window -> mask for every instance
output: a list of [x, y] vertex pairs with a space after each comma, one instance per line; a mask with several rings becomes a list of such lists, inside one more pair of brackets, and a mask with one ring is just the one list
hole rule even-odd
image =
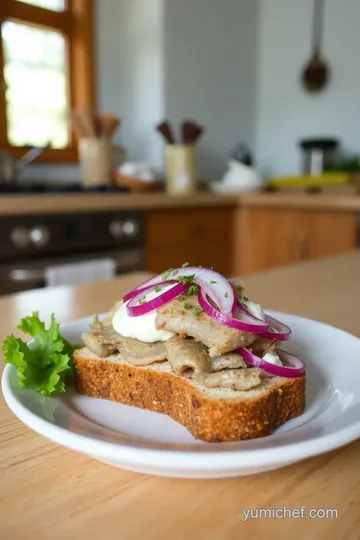
[[94, 103], [94, 90], [92, 56], [93, 39], [92, 30], [92, 0], [8, 0], [4, 3], [0, 0], [0, 148], [9, 149], [15, 157], [19, 158], [27, 151], [28, 146], [51, 146], [39, 159], [46, 161], [76, 161], [76, 146], [69, 122], [69, 113], [71, 109], [81, 107], [92, 107]]

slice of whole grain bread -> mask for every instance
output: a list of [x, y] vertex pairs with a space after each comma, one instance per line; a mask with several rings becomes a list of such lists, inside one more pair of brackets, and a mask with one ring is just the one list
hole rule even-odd
[[278, 427], [290, 419], [298, 416], [303, 413], [305, 406], [305, 375], [295, 378], [267, 377], [260, 386], [248, 391], [237, 391], [227, 388], [208, 389], [187, 378], [178, 376], [173, 373], [169, 362], [160, 362], [146, 366], [134, 366], [128, 363], [118, 354], [102, 359], [85, 347], [74, 351], [74, 359], [77, 390], [87, 396], [102, 398], [165, 414], [182, 424], [190, 431], [195, 438], [210, 442], [234, 441], [262, 437], [270, 434]]

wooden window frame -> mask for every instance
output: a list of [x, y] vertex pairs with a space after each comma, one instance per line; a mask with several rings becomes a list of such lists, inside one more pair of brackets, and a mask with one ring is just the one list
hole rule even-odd
[[[95, 102], [95, 72], [94, 57], [93, 0], [65, 0], [65, 10], [60, 12], [50, 10], [15, 0], [0, 0], [0, 25], [7, 20], [36, 26], [58, 31], [67, 39], [67, 64], [69, 72], [68, 101], [69, 109], [78, 108], [94, 108]], [[8, 143], [7, 132], [4, 69], [4, 60], [2, 46], [2, 39], [0, 39], [0, 149], [8, 149], [14, 158], [19, 159], [27, 152], [29, 148], [12, 146]], [[48, 149], [38, 158], [38, 162], [60, 163], [77, 161], [77, 150], [76, 139], [69, 122], [68, 126], [69, 134], [69, 146], [63, 149]]]

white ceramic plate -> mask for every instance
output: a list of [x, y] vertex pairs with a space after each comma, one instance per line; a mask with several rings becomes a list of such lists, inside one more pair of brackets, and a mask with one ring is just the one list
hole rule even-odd
[[[184, 427], [163, 415], [103, 400], [82, 396], [73, 389], [56, 397], [44, 397], [34, 391], [21, 389], [18, 384], [14, 366], [7, 365], [3, 375], [2, 389], [7, 404], [19, 419], [38, 433], [60, 444], [117, 467], [145, 473], [167, 476], [197, 478], [214, 478], [253, 474], [277, 468], [335, 449], [360, 437], [360, 339], [324, 324], [295, 316], [272, 312], [268, 312], [293, 328], [292, 339], [284, 348], [305, 359], [307, 367], [307, 405], [305, 413], [298, 418], [290, 421], [270, 436], [259, 439], [234, 443], [205, 443], [195, 440]], [[72, 343], [80, 343], [80, 334], [88, 328], [89, 319], [83, 319], [62, 327], [61, 332]]]

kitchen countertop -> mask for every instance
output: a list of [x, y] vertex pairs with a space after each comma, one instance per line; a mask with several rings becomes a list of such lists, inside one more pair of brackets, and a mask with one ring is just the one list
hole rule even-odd
[[32, 194], [0, 195], [0, 215], [33, 214], [69, 212], [74, 212], [122, 210], [142, 210], [172, 208], [235, 206], [242, 206], [246, 207], [257, 206], [280, 208], [318, 209], [340, 211], [360, 211], [360, 196], [351, 195], [286, 193], [256, 193], [224, 195], [202, 192], [189, 196], [171, 196], [163, 193], [143, 194], [92, 193], [88, 194], [81, 193], [57, 194]]
[[[0, 397], [0, 464], [1, 476], [0, 537], [5, 539], [64, 538], [94, 539], [141, 538], [158, 540], [170, 538], [233, 539], [242, 537], [269, 538], [357, 538], [359, 523], [358, 501], [360, 497], [359, 469], [360, 465], [360, 440], [335, 451], [274, 471], [253, 476], [218, 480], [183, 480], [153, 477], [115, 469], [52, 443], [32, 432], [15, 418]], [[271, 271], [248, 278], [246, 282], [249, 295], [269, 308], [295, 313], [327, 322], [360, 336], [360, 316], [356, 301], [360, 296], [360, 250], [338, 257]], [[73, 287], [62, 287], [22, 293], [0, 299], [0, 311], [5, 314], [0, 329], [0, 340], [15, 330], [20, 318], [37, 308], [42, 318], [48, 318], [53, 310], [62, 323], [97, 311], [107, 310], [122, 293], [147, 278], [148, 274], [139, 273], [121, 277], [113, 281]], [[332, 508], [338, 509], [338, 519], [250, 519], [244, 524], [242, 508], [272, 508], [273, 504], [278, 508]]]

